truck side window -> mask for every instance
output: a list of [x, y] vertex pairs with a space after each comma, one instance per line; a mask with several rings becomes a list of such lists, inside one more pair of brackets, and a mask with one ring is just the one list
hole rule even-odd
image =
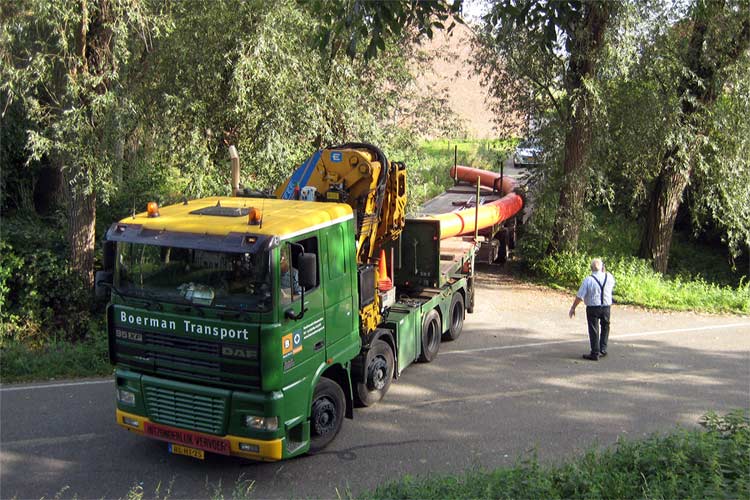
[[344, 248], [343, 229], [341, 225], [331, 228], [327, 234], [329, 278], [333, 279], [341, 277], [346, 272], [344, 254], [345, 250]]
[[292, 259], [291, 244], [285, 244], [280, 250], [280, 259], [279, 263], [281, 298], [282, 305], [290, 303], [301, 294], [301, 289], [298, 282], [298, 270], [291, 265]]
[[[316, 237], [312, 237], [292, 243], [287, 243], [282, 246], [280, 250], [279, 273], [280, 278], [281, 304], [287, 304], [298, 299], [301, 294], [302, 290], [299, 284], [298, 269], [299, 256], [302, 252], [300, 245], [304, 248], [304, 252], [318, 254], [318, 242]], [[319, 285], [318, 281], [313, 289]]]

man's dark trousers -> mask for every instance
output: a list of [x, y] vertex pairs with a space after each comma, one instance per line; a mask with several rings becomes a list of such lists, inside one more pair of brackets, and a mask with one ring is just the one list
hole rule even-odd
[[[610, 306], [587, 306], [586, 311], [591, 351], [593, 353], [601, 353], [607, 351], [607, 345], [610, 323]], [[600, 323], [601, 325], [601, 339], [600, 336]]]

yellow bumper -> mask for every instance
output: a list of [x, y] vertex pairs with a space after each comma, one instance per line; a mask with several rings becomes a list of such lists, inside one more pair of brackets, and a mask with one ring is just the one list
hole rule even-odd
[[[268, 461], [274, 461], [281, 460], [283, 439], [267, 440], [259, 440], [250, 438], [227, 435], [222, 437], [230, 442], [230, 455], [257, 460]], [[116, 414], [117, 424], [130, 431], [150, 438], [144, 431], [146, 421], [150, 423], [150, 419], [137, 415], [127, 413], [117, 409]], [[240, 449], [240, 443], [257, 446], [259, 452], [253, 452], [245, 451]], [[202, 433], [194, 432], [197, 435]]]

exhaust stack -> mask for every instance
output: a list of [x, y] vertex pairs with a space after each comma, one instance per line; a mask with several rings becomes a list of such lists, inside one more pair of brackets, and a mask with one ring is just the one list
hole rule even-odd
[[239, 191], [240, 173], [240, 165], [238, 153], [236, 147], [233, 145], [229, 146], [229, 151], [231, 167], [231, 178], [232, 196], [235, 197], [237, 196]]

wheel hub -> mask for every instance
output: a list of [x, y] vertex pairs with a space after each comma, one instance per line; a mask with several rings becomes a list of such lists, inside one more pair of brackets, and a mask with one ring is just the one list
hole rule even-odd
[[386, 384], [386, 379], [388, 372], [388, 364], [383, 356], [378, 356], [369, 364], [368, 369], [367, 385], [370, 390], [380, 390], [384, 388]]
[[313, 429], [317, 435], [323, 435], [335, 429], [336, 419], [335, 404], [327, 398], [322, 398], [317, 400], [316, 400], [313, 406], [313, 416], [312, 414]]

